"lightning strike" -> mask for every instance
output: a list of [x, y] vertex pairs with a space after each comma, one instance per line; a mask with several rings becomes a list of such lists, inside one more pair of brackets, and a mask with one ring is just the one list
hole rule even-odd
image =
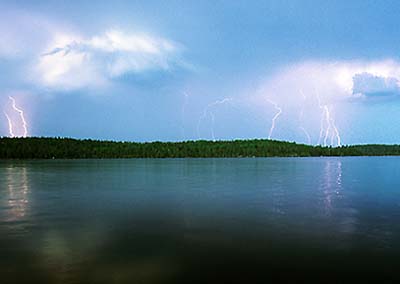
[[23, 110], [19, 108], [16, 106], [16, 102], [14, 98], [10, 96], [9, 97], [9, 98], [12, 102], [12, 108], [17, 112], [18, 112], [22, 122], [23, 132], [22, 138], [23, 137], [27, 137], [28, 133], [27, 127], [27, 123], [25, 119]]
[[307, 139], [307, 144], [310, 145], [311, 143], [311, 137], [309, 133], [308, 132], [304, 127], [300, 126], [300, 130], [302, 130], [305, 135]]
[[272, 119], [271, 124], [271, 126], [269, 132], [268, 139], [271, 139], [273, 131], [274, 131], [277, 118], [281, 115], [282, 111], [282, 110], [278, 105], [278, 104], [274, 102], [269, 99], [267, 99], [268, 102], [273, 105], [277, 112]]
[[203, 112], [198, 121], [197, 128], [197, 133], [199, 140], [200, 138], [200, 127], [203, 120], [207, 118], [207, 116], [210, 116], [211, 118], [211, 132], [212, 140], [215, 141], [214, 125], [215, 123], [215, 116], [212, 110], [212, 108], [218, 105], [224, 104], [232, 101], [232, 98], [225, 98], [221, 100], [218, 100], [209, 104], [204, 108]]
[[315, 92], [317, 99], [319, 108], [323, 110], [323, 112], [321, 116], [320, 126], [320, 130], [319, 134], [318, 143], [316, 144], [321, 145], [321, 141], [323, 136], [324, 128], [324, 112], [323, 107], [321, 103], [321, 99], [320, 98], [319, 93], [315, 88]]
[[183, 92], [184, 97], [184, 101], [182, 105], [181, 116], [181, 120], [182, 126], [181, 131], [182, 139], [184, 139], [186, 138], [185, 129], [185, 123], [186, 111], [186, 107], [188, 103], [188, 99], [189, 95], [187, 92]]
[[23, 137], [27, 137], [28, 133], [27, 127], [27, 123], [25, 118], [23, 110], [18, 107], [17, 107], [15, 99], [13, 97], [9, 96], [9, 100], [11, 101], [11, 105], [13, 110], [18, 113], [19, 116], [22, 123], [22, 132], [24, 132], [20, 135], [15, 131], [16, 125], [15, 120], [14, 122], [14, 117], [4, 112], [5, 117], [6, 116], [8, 124], [9, 134], [10, 137], [15, 137], [19, 136]]
[[334, 119], [330, 112], [329, 108], [326, 106], [324, 106], [325, 113], [327, 125], [327, 128], [325, 137], [324, 142], [325, 146], [327, 145], [327, 141], [326, 143], [329, 134], [330, 132], [330, 145], [333, 145], [334, 143], [335, 138], [337, 142], [337, 146], [341, 147], [341, 139], [340, 134], [335, 124], [335, 120]]
[[[318, 143], [320, 146], [323, 137], [324, 146], [328, 146], [328, 139], [330, 136], [330, 145], [334, 144], [335, 137], [337, 142], [337, 146], [341, 147], [341, 138], [338, 129], [335, 124], [335, 121], [327, 105], [322, 105], [321, 102], [320, 97], [318, 92], [316, 90], [316, 92], [318, 103], [319, 108], [323, 110], [322, 111], [320, 126], [320, 131]], [[325, 131], [325, 136], [324, 134]]]
[[301, 89], [300, 92], [302, 96], [303, 100], [303, 104], [300, 113], [299, 117], [300, 127], [299, 125], [300, 130], [304, 133], [307, 139], [307, 144], [310, 145], [311, 143], [311, 137], [310, 135], [303, 125], [304, 109], [304, 101], [307, 99], [303, 91]]
[[216, 141], [215, 136], [214, 128], [215, 122], [215, 116], [212, 112], [210, 113], [211, 119], [211, 132], [212, 140], [215, 141]]
[[326, 105], [323, 107], [324, 111], [327, 125], [325, 132], [324, 142], [324, 146], [327, 146], [327, 141], [330, 131], [331, 127], [330, 120], [330, 114], [329, 109]]
[[340, 134], [335, 124], [335, 121], [332, 116], [331, 120], [331, 124], [334, 132], [334, 134], [337, 140], [337, 146], [339, 146], [340, 148], [341, 144], [341, 139]]
[[13, 132], [13, 127], [11, 118], [7, 115], [8, 114], [4, 112], [4, 114], [6, 117], [8, 122], [9, 134], [11, 138], [15, 137], [15, 134]]

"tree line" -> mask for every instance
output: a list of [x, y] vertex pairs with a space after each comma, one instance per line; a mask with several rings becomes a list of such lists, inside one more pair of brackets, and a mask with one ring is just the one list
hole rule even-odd
[[204, 140], [179, 142], [146, 142], [142, 143], [132, 142], [125, 142], [103, 141], [87, 139], [83, 140], [67, 138], [49, 138], [41, 137], [15, 138], [1, 137], [0, 142], [0, 159], [50, 159], [54, 158], [61, 159], [94, 158], [165, 158], [206, 157], [302, 157], [325, 156], [367, 156], [400, 155], [400, 145], [358, 145], [335, 147], [314, 146], [281, 141], [260, 139], [223, 141], [208, 141]]

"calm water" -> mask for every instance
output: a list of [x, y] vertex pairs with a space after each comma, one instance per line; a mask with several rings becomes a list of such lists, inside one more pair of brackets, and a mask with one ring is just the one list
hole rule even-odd
[[5, 161], [0, 161], [0, 283], [141, 283], [244, 283], [265, 282], [272, 279], [278, 282], [293, 281], [335, 282], [344, 280], [354, 282], [363, 278], [378, 281], [393, 281], [400, 266], [400, 157], [348, 157], [344, 158], [259, 158], [253, 159], [176, 159]]

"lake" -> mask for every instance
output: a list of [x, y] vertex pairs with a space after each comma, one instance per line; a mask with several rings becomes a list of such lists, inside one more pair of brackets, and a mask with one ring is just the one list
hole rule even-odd
[[356, 282], [362, 278], [377, 282], [394, 281], [399, 267], [400, 245], [400, 157], [364, 157], [322, 158], [249, 158], [227, 159], [145, 159], [0, 161], [0, 283], [252, 283], [272, 281], [276, 282]]

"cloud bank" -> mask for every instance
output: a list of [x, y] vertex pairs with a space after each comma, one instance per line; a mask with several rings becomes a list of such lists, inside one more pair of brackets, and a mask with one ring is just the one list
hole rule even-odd
[[52, 88], [73, 89], [85, 87], [97, 87], [106, 85], [113, 79], [128, 74], [137, 74], [150, 71], [169, 71], [176, 67], [183, 65], [180, 56], [182, 47], [177, 43], [165, 38], [152, 36], [147, 34], [131, 33], [120, 30], [113, 29], [107, 31], [102, 34], [87, 38], [81, 36], [61, 34], [56, 35], [53, 41], [41, 55], [34, 68], [34, 70], [37, 75], [37, 83], [43, 86]]
[[400, 95], [400, 62], [393, 60], [383, 60], [381, 61], [309, 61], [291, 65], [286, 67], [271, 75], [262, 83], [258, 91], [258, 96], [272, 98], [278, 101], [282, 101], [286, 104], [297, 104], [306, 97], [319, 97], [323, 104], [332, 104], [345, 101], [353, 101], [359, 99], [365, 99], [377, 95]]

